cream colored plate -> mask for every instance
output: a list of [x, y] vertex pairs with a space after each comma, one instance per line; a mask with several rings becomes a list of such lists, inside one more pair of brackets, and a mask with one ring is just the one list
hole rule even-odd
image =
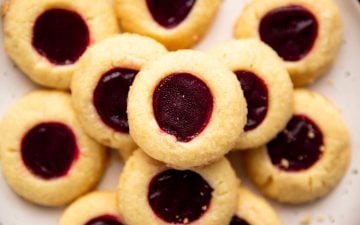
[[[279, 212], [284, 225], [295, 225], [302, 224], [306, 219], [310, 219], [310, 224], [333, 225], [360, 225], [360, 174], [356, 174], [360, 167], [360, 144], [360, 23], [360, 7], [356, 0], [335, 0], [342, 11], [345, 29], [345, 36], [339, 57], [331, 71], [317, 82], [311, 88], [327, 96], [335, 102], [342, 110], [352, 135], [352, 146], [353, 156], [351, 165], [345, 177], [337, 188], [326, 198], [311, 204], [300, 206], [292, 206], [273, 204]], [[56, 225], [63, 209], [52, 209], [36, 206], [21, 199], [8, 188], [0, 172], [0, 225]], [[3, 48], [3, 35], [1, 32], [0, 37], [0, 116], [4, 114], [9, 105], [24, 94], [37, 87], [21, 73], [5, 55]], [[220, 11], [208, 35], [196, 48], [201, 49], [206, 49], [216, 44], [230, 39], [232, 34], [232, 28], [236, 18], [240, 13], [245, 2], [241, 0], [224, 0]], [[100, 185], [100, 189], [114, 190], [122, 167], [120, 160], [113, 155], [110, 165]], [[232, 161], [237, 162], [237, 154], [231, 154]]]

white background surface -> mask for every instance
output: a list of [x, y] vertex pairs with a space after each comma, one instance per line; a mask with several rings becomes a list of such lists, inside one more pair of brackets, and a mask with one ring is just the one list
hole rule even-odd
[[[331, 71], [310, 87], [328, 97], [342, 109], [343, 115], [349, 127], [352, 137], [352, 161], [349, 169], [345, 177], [340, 184], [330, 195], [319, 201], [301, 206], [291, 206], [272, 203], [279, 213], [284, 225], [299, 225], [304, 218], [310, 216], [310, 224], [335, 225], [360, 225], [360, 175], [356, 171], [360, 170], [360, 154], [357, 150], [360, 146], [360, 29], [360, 7], [355, 0], [335, 0], [342, 13], [344, 24], [344, 39], [339, 57]], [[0, 225], [56, 225], [63, 208], [57, 209], [45, 208], [36, 206], [21, 199], [8, 188], [0, 172]], [[3, 49], [3, 35], [1, 31], [0, 41], [0, 116], [2, 116], [11, 103], [34, 88], [39, 88], [21, 73], [6, 56]], [[216, 44], [230, 39], [232, 35], [232, 28], [237, 16], [239, 15], [246, 0], [223, 0], [222, 6], [214, 24], [205, 38], [196, 48], [201, 49], [206, 49]], [[105, 176], [98, 189], [115, 190], [121, 167], [121, 161], [113, 154]], [[239, 162], [237, 153], [232, 153], [231, 158], [234, 163]], [[240, 177], [247, 183], [246, 178], [242, 176]]]

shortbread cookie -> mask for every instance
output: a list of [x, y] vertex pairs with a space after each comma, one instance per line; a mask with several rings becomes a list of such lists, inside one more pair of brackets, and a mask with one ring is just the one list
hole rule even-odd
[[97, 191], [88, 194], [80, 198], [71, 204], [64, 212], [58, 224], [59, 225], [123, 225], [122, 219], [117, 210], [116, 195], [112, 192]]
[[124, 30], [149, 36], [163, 43], [168, 49], [173, 50], [184, 48], [188, 48], [192, 46], [200, 40], [204, 36], [213, 20], [220, 5], [221, 0], [135, 0], [115, 0], [115, 6], [120, 24]]
[[268, 202], [264, 199], [254, 194], [249, 190], [245, 187], [241, 186], [239, 190], [238, 204], [238, 208], [236, 213], [233, 217], [229, 225], [281, 225], [280, 218], [279, 220], [278, 216], [275, 211]]
[[136, 145], [129, 134], [129, 130], [127, 114], [127, 100], [129, 88], [138, 72], [146, 62], [155, 59], [168, 51], [159, 43], [149, 38], [133, 34], [122, 34], [107, 39], [91, 47], [84, 55], [80, 61], [78, 67], [75, 71], [71, 87], [74, 106], [78, 113], [81, 124], [87, 133], [96, 140], [105, 145], [119, 150], [123, 157], [127, 158], [136, 147]]
[[237, 203], [236, 200], [238, 192], [238, 182], [235, 174], [229, 162], [224, 158], [208, 166], [195, 168], [190, 170], [177, 170], [166, 166], [162, 163], [151, 158], [140, 150], [135, 152], [126, 163], [122, 174], [121, 174], [117, 192], [118, 208], [126, 224], [137, 225], [149, 224], [154, 225], [179, 224], [224, 225], [228, 225], [236, 210]]
[[191, 50], [183, 50], [169, 53], [146, 65], [136, 77], [129, 93], [128, 104], [128, 110], [130, 133], [134, 140], [147, 154], [160, 161], [177, 168], [188, 168], [210, 163], [220, 158], [234, 147], [236, 141], [243, 130], [246, 120], [247, 109], [245, 100], [235, 75], [224, 65], [203, 53]]
[[12, 60], [19, 66], [21, 70], [35, 82], [48, 87], [64, 89], [69, 88], [73, 72], [78, 60], [85, 51], [90, 45], [111, 35], [119, 32], [115, 14], [110, 4], [107, 0], [92, 0], [90, 5], [88, 0], [12, 0], [6, 2], [4, 24], [4, 32], [5, 50]]
[[295, 90], [295, 103], [294, 114], [284, 130], [274, 139], [265, 146], [247, 153], [245, 159], [245, 163], [250, 177], [259, 188], [268, 196], [282, 202], [293, 203], [301, 203], [308, 202], [321, 197], [327, 194], [333, 189], [343, 176], [349, 164], [350, 158], [350, 142], [349, 133], [338, 109], [326, 98], [309, 90]]
[[234, 29], [235, 38], [257, 37], [272, 47], [284, 61], [293, 81], [296, 86], [301, 86], [312, 82], [326, 71], [332, 64], [337, 55], [342, 39], [342, 25], [339, 11], [332, 0], [253, 0], [248, 3], [242, 14], [238, 19]]
[[258, 147], [265, 144], [270, 140], [276, 136], [279, 131], [283, 129], [292, 115], [293, 88], [291, 80], [287, 71], [282, 61], [272, 49], [256, 39], [245, 39], [241, 40], [234, 40], [220, 45], [210, 50], [210, 54], [215, 56], [229, 67], [230, 70], [234, 72], [238, 79], [243, 90], [248, 109], [247, 122], [244, 128], [244, 133], [239, 137], [235, 149], [246, 149]]
[[54, 91], [36, 91], [20, 99], [7, 113], [0, 124], [0, 145], [1, 163], [4, 176], [9, 185], [17, 194], [34, 203], [47, 206], [58, 206], [68, 203], [77, 197], [83, 194], [96, 185], [102, 174], [105, 161], [105, 149], [90, 138], [83, 132], [72, 108], [70, 94]]

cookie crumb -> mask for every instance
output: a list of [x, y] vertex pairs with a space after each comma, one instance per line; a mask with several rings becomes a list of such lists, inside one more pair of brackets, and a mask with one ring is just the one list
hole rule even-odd
[[346, 77], [350, 77], [351, 75], [352, 74], [348, 71], [345, 72]]
[[289, 161], [288, 160], [283, 158], [283, 160], [282, 158], [280, 163], [284, 168], [288, 168], [289, 166]]
[[311, 215], [305, 215], [300, 222], [300, 225], [310, 225], [312, 221], [312, 219]]
[[324, 222], [324, 216], [318, 216], [317, 219], [318, 222], [320, 223]]
[[306, 215], [301, 219], [300, 224], [301, 225], [310, 225], [312, 220], [312, 219], [311, 215]]

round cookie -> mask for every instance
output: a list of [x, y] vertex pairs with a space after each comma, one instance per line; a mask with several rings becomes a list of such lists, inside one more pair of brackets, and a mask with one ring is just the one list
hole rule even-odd
[[5, 49], [8, 55], [27, 76], [35, 82], [42, 85], [53, 88], [65, 89], [69, 88], [73, 72], [81, 55], [86, 51], [87, 47], [109, 36], [119, 32], [115, 14], [110, 4], [107, 0], [97, 0], [91, 1], [91, 5], [87, 0], [29, 0], [25, 1], [21, 0], [12, 0], [5, 3], [4, 10], [4, 41]]
[[188, 168], [208, 164], [220, 158], [234, 147], [236, 140], [242, 132], [246, 119], [246, 103], [235, 75], [223, 64], [203, 53], [191, 50], [182, 50], [169, 53], [145, 65], [136, 77], [129, 93], [128, 104], [128, 112], [130, 133], [135, 141], [147, 154], [156, 159], [177, 168]]
[[242, 186], [239, 188], [238, 207], [237, 212], [233, 217], [229, 225], [281, 225], [280, 218], [279, 220], [278, 216], [275, 211], [268, 202], [264, 199], [254, 194], [249, 190]]
[[102, 174], [106, 158], [105, 149], [86, 135], [81, 128], [71, 104], [71, 98], [69, 94], [56, 91], [35, 91], [19, 100], [5, 115], [0, 125], [0, 156], [4, 177], [11, 188], [18, 194], [29, 201], [46, 206], [59, 206], [70, 202], [77, 197], [85, 193], [97, 184]]
[[163, 43], [168, 49], [173, 50], [184, 48], [189, 48], [199, 41], [204, 36], [215, 16], [221, 2], [220, 0], [174, 0], [170, 1], [166, 0], [115, 0], [115, 7], [119, 21], [122, 27], [125, 31], [142, 34], [143, 35], [149, 36]]
[[260, 39], [272, 47], [283, 59], [295, 86], [302, 86], [311, 83], [326, 71], [332, 64], [337, 55], [342, 39], [342, 25], [339, 11], [332, 0], [320, 0], [316, 1], [310, 0], [271, 0], [267, 1], [261, 0], [253, 0], [245, 7], [243, 12], [238, 19], [234, 28], [234, 34], [236, 38], [242, 38], [255, 37]]
[[66, 209], [60, 219], [58, 225], [116, 225], [123, 225], [121, 217], [118, 213], [115, 193], [111, 192], [97, 191], [88, 194], [78, 199], [69, 206]]
[[215, 56], [226, 65], [234, 72], [238, 79], [242, 88], [247, 104], [248, 111], [247, 118], [247, 122], [244, 128], [244, 133], [238, 138], [235, 149], [248, 149], [258, 147], [266, 143], [277, 135], [278, 132], [285, 127], [292, 114], [293, 94], [293, 88], [291, 80], [285, 67], [282, 61], [271, 48], [256, 39], [243, 39], [241, 40], [233, 40], [218, 46], [210, 50], [209, 53]]
[[159, 43], [149, 38], [133, 34], [120, 34], [112, 37], [92, 46], [84, 55], [80, 60], [79, 65], [75, 71], [71, 86], [72, 96], [74, 106], [79, 116], [79, 119], [84, 129], [89, 135], [100, 143], [118, 150], [125, 159], [129, 156], [136, 147], [136, 145], [129, 134], [128, 120], [126, 111], [127, 109], [127, 103], [128, 91], [136, 75], [141, 69], [146, 62], [155, 59], [168, 51]]
[[228, 225], [235, 212], [237, 204], [236, 200], [238, 192], [238, 182], [235, 174], [229, 162], [224, 158], [210, 165], [203, 167], [199, 167], [189, 170], [177, 170], [166, 166], [162, 163], [151, 158], [141, 151], [136, 151], [128, 160], [121, 175], [117, 191], [118, 208], [126, 224], [136, 225], [149, 224], [155, 225], [178, 224]]
[[308, 202], [321, 197], [329, 193], [341, 179], [345, 173], [350, 161], [350, 142], [349, 133], [338, 109], [326, 98], [309, 90], [301, 89], [295, 91], [295, 101], [294, 114], [284, 130], [274, 139], [265, 146], [259, 148], [246, 153], [245, 162], [246, 168], [250, 177], [263, 193], [272, 198], [282, 202], [293, 203], [295, 204]]

